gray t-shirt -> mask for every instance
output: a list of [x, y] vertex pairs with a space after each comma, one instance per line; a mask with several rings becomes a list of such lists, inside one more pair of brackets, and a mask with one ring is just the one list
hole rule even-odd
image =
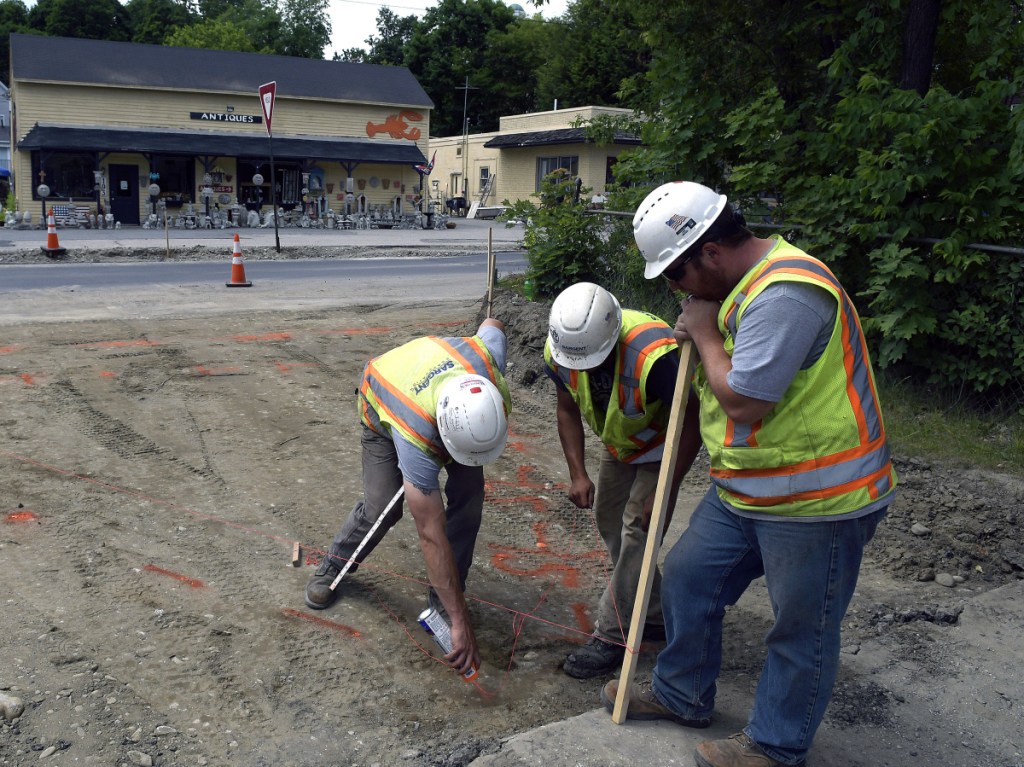
[[[400, 469], [404, 478], [426, 494], [440, 488], [439, 476], [442, 464], [407, 440], [397, 430], [392, 430], [392, 438], [396, 448]], [[507, 344], [505, 334], [499, 329], [493, 326], [485, 326], [477, 333], [494, 359], [499, 371], [504, 375], [506, 364], [506, 350]]]
[[826, 289], [811, 284], [792, 282], [778, 282], [770, 285], [752, 301], [745, 311], [736, 337], [731, 368], [726, 381], [734, 391], [749, 397], [779, 403], [798, 371], [807, 369], [821, 357], [831, 337], [838, 307], [836, 300]]

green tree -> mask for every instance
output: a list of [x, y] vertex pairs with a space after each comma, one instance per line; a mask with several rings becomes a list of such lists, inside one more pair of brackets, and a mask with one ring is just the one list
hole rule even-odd
[[29, 24], [31, 28], [45, 35], [103, 40], [129, 41], [131, 37], [128, 16], [123, 6], [116, 0], [39, 0], [29, 12]]
[[323, 59], [325, 47], [330, 43], [332, 29], [328, 13], [330, 0], [283, 0], [280, 8], [281, 28], [279, 37], [274, 41], [273, 50], [278, 54], [314, 59]]
[[[34, 32], [29, 25], [29, 15], [27, 7], [22, 0], [0, 0], [0, 62], [10, 63], [10, 46], [9, 39], [11, 33], [30, 33]], [[0, 79], [5, 85], [9, 85], [9, 65], [0, 67]]]
[[515, 45], [502, 46], [499, 53], [491, 47], [505, 42], [499, 33], [505, 33], [516, 21], [515, 12], [497, 0], [442, 0], [428, 10], [405, 46], [405, 62], [435, 103], [431, 129], [435, 135], [461, 134], [464, 99], [463, 87], [468, 76], [472, 89], [468, 95], [467, 116], [471, 132], [496, 130], [500, 116], [520, 111], [523, 86], [515, 81], [533, 81], [533, 69], [518, 57], [522, 52]]
[[369, 45], [369, 53], [364, 53], [363, 62], [402, 66], [405, 62], [405, 47], [411, 38], [419, 22], [415, 15], [401, 17], [385, 6], [378, 10], [376, 22], [378, 35], [368, 37], [365, 42]]
[[196, 19], [191, 12], [187, 3], [182, 0], [130, 0], [125, 6], [132, 35], [131, 40], [137, 43], [162, 44], [170, 32], [193, 23]]
[[560, 107], [593, 105], [606, 106], [621, 106], [620, 92], [622, 85], [646, 71], [650, 56], [633, 3], [610, 3], [605, 0], [576, 0], [559, 20], [551, 21], [523, 20], [523, 26], [540, 24], [548, 28], [547, 52], [538, 70], [538, 99], [541, 104], [553, 104], [556, 99]]
[[207, 19], [175, 30], [165, 40], [165, 45], [174, 46], [245, 52], [257, 52], [247, 30], [231, 21]]
[[766, 191], [779, 205], [774, 218], [801, 227], [790, 235], [831, 265], [857, 300], [881, 365], [967, 390], [999, 392], [1024, 379], [1024, 320], [1018, 308], [1024, 265], [1019, 255], [965, 247], [972, 242], [1019, 247], [1024, 239], [1024, 222], [1017, 211], [1024, 184], [1024, 112], [1010, 106], [1024, 91], [1024, 35], [1020, 6], [997, 0], [875, 0], [793, 3], [763, 0], [747, 3], [696, 0], [676, 6], [650, 0], [631, 0], [652, 48], [652, 63], [645, 79], [634, 81], [633, 104], [650, 118], [641, 125], [647, 146], [617, 163], [617, 178], [645, 186], [674, 178], [690, 178], [724, 189], [732, 199], [747, 204]]

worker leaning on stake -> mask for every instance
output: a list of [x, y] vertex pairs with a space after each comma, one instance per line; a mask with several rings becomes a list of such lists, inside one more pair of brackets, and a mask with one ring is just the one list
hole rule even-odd
[[[507, 418], [512, 403], [505, 379], [506, 341], [503, 322], [488, 317], [473, 337], [425, 337], [408, 342], [367, 363], [357, 399], [361, 421], [363, 498], [353, 508], [305, 591], [305, 604], [317, 610], [332, 605], [341, 589], [329, 588], [388, 504], [402, 488], [415, 522], [431, 586], [429, 598], [431, 607], [444, 608], [451, 620], [453, 649], [445, 659], [462, 674], [480, 665], [480, 656], [463, 594], [482, 517], [484, 490], [483, 466], [502, 454], [507, 440]], [[402, 516], [402, 500], [398, 501], [356, 557], [351, 574]], [[441, 498], [440, 469], [446, 470], [445, 500]]]
[[[569, 654], [562, 667], [573, 678], [589, 678], [606, 674], [621, 665], [645, 549], [647, 528], [651, 517], [679, 362], [678, 347], [669, 325], [651, 314], [621, 308], [615, 296], [593, 283], [578, 283], [564, 290], [553, 302], [544, 352], [547, 373], [556, 384], [558, 432], [570, 474], [569, 498], [578, 508], [593, 508], [597, 526], [612, 560], [609, 582], [599, 601], [593, 635], [587, 643]], [[585, 469], [583, 420], [604, 443], [596, 486]], [[648, 639], [664, 639], [664, 626], [660, 606], [660, 573], [655, 572], [645, 634]], [[700, 437], [693, 437], [685, 450], [697, 451]], [[677, 491], [682, 470], [673, 477], [672, 499]]]
[[[764, 577], [775, 621], [766, 637], [767, 655], [746, 727], [729, 738], [701, 743], [694, 754], [698, 767], [772, 767], [803, 764], [832, 693], [838, 669], [841, 623], [856, 585], [863, 552], [893, 498], [896, 483], [868, 353], [857, 312], [841, 284], [824, 264], [778, 237], [756, 238], [723, 196], [697, 183], [679, 182], [660, 186], [645, 199], [633, 220], [635, 238], [646, 261], [646, 278], [665, 277], [671, 289], [690, 293], [676, 324], [676, 338], [694, 342], [700, 359], [694, 383], [700, 402], [699, 422], [686, 418], [684, 435], [699, 430], [710, 457], [712, 485], [664, 561], [662, 595], [668, 645], [657, 655], [652, 688], [631, 688], [628, 718], [671, 720], [686, 727], [707, 727], [711, 722], [722, 655], [723, 616], [755, 578]], [[615, 680], [602, 689], [602, 702], [612, 711], [619, 687]]]

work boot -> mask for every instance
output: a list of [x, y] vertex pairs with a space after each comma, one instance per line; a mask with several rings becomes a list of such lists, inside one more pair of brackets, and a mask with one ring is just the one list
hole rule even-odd
[[695, 762], [700, 767], [804, 767], [804, 760], [791, 766], [770, 757], [743, 731], [722, 740], [709, 741], [699, 744], [694, 753]]
[[[668, 720], [685, 727], [700, 729], [707, 728], [711, 723], [711, 717], [693, 719], [680, 716], [666, 706], [656, 697], [652, 684], [640, 685], [633, 684], [630, 688], [630, 693], [626, 715], [627, 719], [642, 720]], [[601, 690], [601, 701], [609, 713], [613, 713], [616, 698], [618, 694], [619, 680], [610, 680]]]
[[563, 665], [564, 672], [575, 679], [586, 679], [604, 675], [615, 670], [620, 667], [623, 662], [625, 647], [606, 642], [593, 635], [588, 642], [568, 655]]
[[336, 565], [328, 553], [323, 558], [314, 575], [309, 581], [305, 589], [305, 604], [314, 609], [324, 609], [332, 605], [337, 598], [340, 588], [331, 591], [330, 586], [339, 573], [341, 568]]

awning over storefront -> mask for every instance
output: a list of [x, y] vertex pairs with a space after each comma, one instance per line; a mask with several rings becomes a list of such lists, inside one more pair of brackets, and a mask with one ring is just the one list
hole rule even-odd
[[[594, 143], [587, 137], [585, 128], [566, 128], [501, 135], [491, 139], [483, 145], [488, 148], [519, 148], [535, 146], [567, 144]], [[613, 144], [639, 145], [641, 141], [637, 135], [619, 131], [615, 133]]]
[[[166, 155], [269, 158], [270, 146], [268, 137], [255, 134], [235, 134], [220, 132], [63, 126], [36, 124], [18, 144], [18, 150], [122, 152]], [[423, 164], [427, 160], [416, 144], [405, 141], [374, 140], [344, 137], [317, 137], [286, 135], [274, 135], [273, 140], [274, 160], [315, 160], [357, 163], [400, 164]]]

